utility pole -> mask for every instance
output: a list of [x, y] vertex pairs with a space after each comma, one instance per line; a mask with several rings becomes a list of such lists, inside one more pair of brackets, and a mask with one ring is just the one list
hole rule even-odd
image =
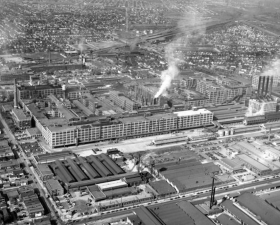
[[215, 204], [216, 200], [215, 199], [215, 193], [216, 189], [215, 184], [215, 175], [219, 173], [218, 171], [214, 171], [216, 172], [212, 172], [212, 177], [211, 175], [212, 181], [211, 193], [210, 200], [210, 209], [212, 209], [212, 208]]

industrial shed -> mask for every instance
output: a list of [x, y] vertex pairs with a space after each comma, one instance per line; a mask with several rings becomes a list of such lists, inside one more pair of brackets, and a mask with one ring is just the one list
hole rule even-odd
[[76, 160], [77, 163], [80, 167], [87, 175], [90, 179], [94, 179], [99, 178], [101, 177], [95, 169], [87, 162], [85, 158], [81, 157], [78, 157]]
[[125, 177], [125, 180], [129, 187], [130, 186], [136, 186], [140, 185], [143, 181], [139, 173], [136, 174], [128, 176]]
[[96, 156], [91, 155], [85, 158], [87, 159], [87, 160], [94, 168], [102, 177], [110, 176], [114, 175], [95, 157]]
[[232, 201], [230, 200], [225, 200], [225, 201], [221, 203], [221, 206], [228, 212], [232, 215], [234, 216], [244, 224], [249, 225], [255, 225], [259, 224], [250, 217], [234, 205]]
[[267, 194], [266, 198], [265, 199], [267, 203], [268, 203], [278, 210], [280, 210], [280, 199], [279, 194], [280, 196], [280, 191], [275, 191], [275, 192]]
[[246, 125], [251, 125], [255, 124], [264, 123], [266, 122], [266, 119], [264, 115], [260, 116], [257, 116], [245, 117], [243, 122], [245, 126]]
[[259, 175], [264, 176], [262, 175], [267, 175], [271, 173], [271, 169], [260, 163], [254, 159], [253, 159], [247, 155], [243, 154], [239, 155], [237, 155], [236, 158], [241, 161], [242, 161], [245, 166], [250, 170], [258, 174]]
[[157, 194], [158, 196], [163, 197], [167, 195], [176, 194], [177, 192], [171, 185], [164, 180], [162, 180], [158, 181], [150, 182], [149, 184], [152, 188]]
[[145, 207], [141, 205], [140, 207], [134, 210], [134, 212], [144, 225], [162, 225], [163, 223], [156, 217]]
[[139, 173], [132, 172], [130, 173], [125, 173], [120, 175], [116, 175], [100, 178], [89, 180], [77, 182], [71, 183], [66, 183], [66, 189], [69, 190], [75, 191], [80, 189], [85, 188], [88, 186], [94, 185], [107, 182], [113, 181], [124, 178], [124, 181], [127, 176], [129, 176], [128, 177], [133, 175], [137, 175]]
[[[112, 173], [116, 174], [120, 174], [124, 173], [124, 170], [119, 167], [110, 157], [107, 156], [109, 155], [101, 154], [100, 156], [108, 165], [112, 170], [113, 171]], [[103, 163], [104, 165], [104, 162]]]
[[55, 173], [63, 182], [67, 183], [71, 183], [76, 181], [75, 179], [70, 173], [64, 165], [58, 160], [56, 160], [51, 166], [51, 167]]
[[77, 181], [81, 181], [89, 179], [88, 178], [85, 174], [72, 159], [68, 158], [66, 159], [68, 160], [64, 161], [64, 164], [68, 169], [71, 173], [75, 177]]
[[244, 193], [237, 198], [237, 202], [242, 206], [248, 209], [257, 216], [259, 216], [263, 222], [264, 221], [266, 224], [273, 225], [278, 225], [280, 221], [280, 218], [279, 211], [277, 210], [273, 207], [260, 198], [256, 196], [249, 193]]
[[38, 164], [39, 163], [46, 163], [53, 162], [57, 160], [63, 160], [67, 158], [73, 158], [75, 157], [72, 151], [60, 151], [62, 152], [57, 152], [42, 154], [40, 154], [34, 157]]
[[109, 199], [121, 197], [132, 195], [136, 195], [138, 193], [136, 188], [132, 187], [123, 187], [125, 188], [121, 188], [110, 190], [104, 191], [104, 193], [106, 196], [106, 198], [110, 198]]
[[[211, 186], [212, 180], [211, 176], [213, 173], [218, 174], [222, 171], [221, 170], [218, 166], [211, 162], [212, 163], [200, 164], [193, 164], [196, 162], [190, 162], [190, 165], [186, 164], [178, 165], [182, 167], [177, 167], [177, 163], [172, 163], [175, 165], [173, 169], [172, 170], [172, 166], [169, 166], [170, 170], [162, 171], [160, 173], [162, 177], [166, 179], [169, 183], [176, 187], [178, 192], [182, 192], [209, 187]], [[216, 185], [222, 183], [217, 181]]]
[[87, 187], [89, 192], [90, 192], [92, 198], [97, 202], [103, 200], [107, 199], [106, 198], [106, 195], [103, 193], [97, 185], [91, 185], [93, 186], [89, 186]]
[[234, 130], [235, 134], [243, 133], [247, 133], [252, 132], [260, 131], [260, 129], [259, 125], [253, 125], [249, 126], [236, 128]]
[[224, 158], [219, 161], [221, 165], [223, 165], [226, 169], [227, 167], [228, 171], [233, 172], [231, 173], [236, 173], [241, 170], [243, 169], [242, 163], [241, 161], [237, 159], [232, 159]]
[[209, 219], [190, 203], [186, 201], [180, 201], [177, 203], [162, 204], [156, 207], [150, 207], [148, 208], [151, 213], [159, 219], [163, 224], [170, 225], [213, 225], [213, 222]]
[[[81, 182], [81, 181], [94, 180], [100, 178], [104, 178], [109, 176], [125, 174], [125, 172], [112, 160], [107, 156], [107, 155], [103, 154], [99, 156], [90, 155], [86, 158], [82, 157], [74, 158], [76, 159], [69, 158], [60, 161], [58, 160], [49, 164], [49, 165], [53, 170], [55, 174], [60, 177], [60, 179], [66, 183]], [[106, 163], [107, 167], [104, 164]]]

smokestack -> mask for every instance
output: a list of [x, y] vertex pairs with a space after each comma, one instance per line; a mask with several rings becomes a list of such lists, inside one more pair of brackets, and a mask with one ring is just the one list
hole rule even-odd
[[263, 96], [264, 95], [265, 85], [265, 76], [262, 76], [262, 86], [261, 95]]
[[261, 92], [261, 76], [259, 76], [258, 89], [258, 96], [260, 96]]
[[18, 108], [18, 98], [17, 83], [17, 79], [14, 79], [14, 108]]
[[273, 81], [273, 76], [271, 76], [270, 83], [269, 94], [271, 97], [272, 93]]
[[265, 96], [268, 94], [269, 87], [270, 77], [271, 76], [267, 76], [266, 83]]

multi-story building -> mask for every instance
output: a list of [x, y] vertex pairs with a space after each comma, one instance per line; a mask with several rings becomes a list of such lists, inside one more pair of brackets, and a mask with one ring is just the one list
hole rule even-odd
[[66, 97], [71, 100], [75, 99], [79, 99], [80, 98], [85, 94], [90, 93], [90, 91], [85, 88], [81, 87], [67, 87], [66, 92]]
[[51, 170], [47, 164], [38, 164], [37, 167], [36, 171], [41, 180], [45, 181], [46, 180], [52, 179], [54, 176], [53, 172]]
[[62, 196], [64, 194], [64, 190], [62, 186], [61, 185], [58, 180], [50, 179], [45, 182], [45, 185], [47, 189], [51, 196]]
[[30, 113], [34, 118], [36, 123], [36, 127], [41, 131], [42, 135], [46, 142], [48, 144], [52, 147], [56, 147], [65, 145], [69, 145], [92, 142], [102, 140], [107, 140], [128, 137], [132, 137], [145, 136], [155, 134], [167, 133], [178, 130], [197, 127], [204, 125], [210, 125], [213, 120], [213, 113], [205, 109], [193, 110], [170, 113], [168, 113], [140, 116], [142, 115], [132, 115], [124, 117], [94, 117], [93, 121], [89, 121], [86, 125], [85, 123], [74, 122], [71, 117], [65, 117], [63, 114], [69, 114], [66, 112], [62, 112], [61, 118], [52, 119], [48, 119], [32, 104], [25, 107], [29, 109]]
[[211, 103], [217, 105], [221, 104], [227, 101], [232, 101], [236, 99], [238, 97], [243, 99], [247, 96], [251, 96], [251, 86], [246, 84], [240, 84], [236, 81], [231, 80], [229, 79], [217, 78], [216, 81], [211, 80], [211, 81], [204, 79], [200, 80], [197, 82], [196, 91], [206, 95], [209, 99], [209, 103]]
[[52, 94], [58, 96], [62, 96], [63, 94], [62, 88], [61, 85], [41, 85], [31, 86], [19, 85], [18, 87], [17, 85], [17, 90], [18, 100], [22, 99], [41, 98], [45, 98], [49, 95]]
[[14, 108], [11, 113], [12, 113], [12, 114], [14, 121], [19, 128], [22, 129], [30, 128], [31, 126], [31, 117], [21, 109], [16, 109]]
[[110, 94], [110, 98], [113, 102], [115, 104], [120, 107], [124, 110], [127, 111], [131, 111], [136, 110], [140, 107], [139, 104], [131, 100], [125, 96], [124, 95], [123, 93], [116, 91], [111, 91]]

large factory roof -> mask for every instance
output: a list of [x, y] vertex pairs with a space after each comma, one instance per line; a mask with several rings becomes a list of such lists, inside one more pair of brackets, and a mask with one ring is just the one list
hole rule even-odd
[[257, 216], [258, 216], [266, 223], [270, 225], [278, 225], [280, 221], [280, 218], [279, 211], [270, 205], [264, 200], [250, 193], [244, 193], [237, 198], [237, 202], [242, 206], [243, 206], [247, 208], [253, 213]]
[[162, 223], [145, 207], [141, 205], [140, 207], [134, 210], [135, 213], [144, 225], [161, 225]]
[[94, 179], [84, 181], [74, 182], [69, 182], [66, 184], [68, 189], [72, 189], [82, 187], [89, 186], [101, 183], [108, 182], [120, 179], [125, 178], [128, 176], [137, 174], [139, 173], [132, 172], [131, 173], [127, 173], [119, 175], [116, 175], [105, 177]]
[[238, 154], [239, 159], [241, 159], [255, 168], [260, 171], [265, 171], [270, 169], [264, 165], [253, 159], [247, 155], [243, 154], [239, 155]]
[[246, 225], [255, 225], [259, 224], [250, 217], [234, 205], [232, 201], [227, 199], [227, 200], [221, 203], [221, 205], [224, 209], [228, 210], [231, 214], [235, 216], [239, 219], [243, 221]]
[[169, 184], [164, 180], [162, 180], [158, 181], [150, 182], [149, 184], [159, 195], [163, 195], [167, 194], [176, 193], [176, 190]]
[[202, 213], [194, 206], [190, 202], [186, 201], [182, 201], [176, 204], [189, 216], [193, 219], [196, 225], [213, 225], [214, 223]]
[[149, 211], [155, 216], [160, 219], [161, 222], [167, 225], [213, 225], [213, 223], [197, 209], [191, 204], [189, 202], [185, 201], [180, 201], [182, 202], [176, 203], [164, 204], [160, 205], [156, 208], [149, 208]]

